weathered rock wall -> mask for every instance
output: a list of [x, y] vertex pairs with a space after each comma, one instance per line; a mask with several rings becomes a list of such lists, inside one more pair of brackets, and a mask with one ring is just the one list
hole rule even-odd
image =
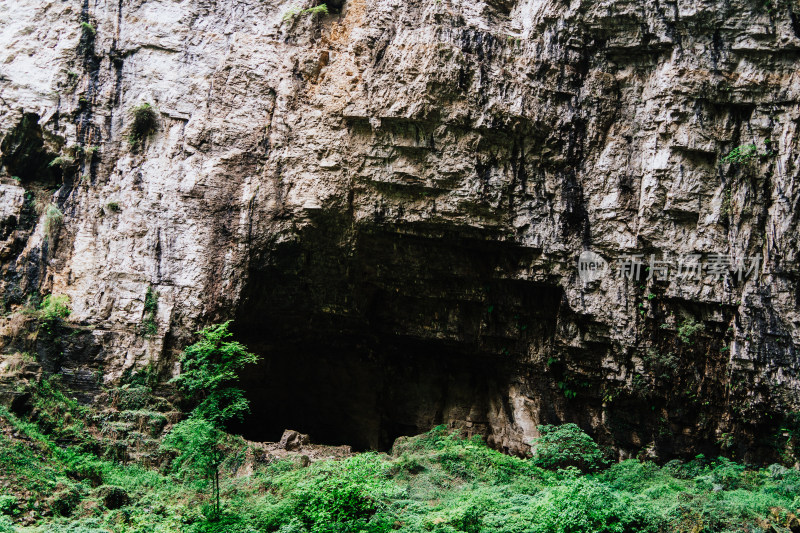
[[[396, 436], [445, 421], [486, 435], [496, 447], [523, 454], [539, 423], [576, 421], [625, 454], [647, 449], [666, 456], [722, 447], [742, 458], [767, 459], [783, 450], [786, 413], [799, 410], [800, 324], [797, 133], [800, 112], [800, 7], [794, 2], [735, 0], [705, 2], [368, 0], [329, 2], [331, 15], [285, 14], [312, 3], [253, 0], [183, 1], [11, 1], [0, 4], [0, 104], [3, 294], [9, 310], [19, 309], [31, 293], [68, 294], [73, 311], [69, 321], [84, 331], [59, 364], [70, 373], [113, 380], [126, 368], [153, 362], [167, 373], [174, 371], [175, 352], [201, 324], [234, 317], [240, 335], [267, 357], [247, 381], [254, 398], [253, 435], [267, 437], [294, 417], [297, 429], [368, 447], [384, 447]], [[578, 277], [576, 257], [589, 248], [612, 262], [622, 254], [763, 257], [748, 279], [632, 280], [612, 274], [587, 284]], [[137, 148], [127, 142], [131, 108], [146, 101], [159, 109], [158, 131]], [[147, 289], [157, 292], [156, 335], [143, 334]], [[760, 155], [741, 163], [722, 163], [722, 156], [744, 144], [755, 144]], [[65, 215], [57, 231], [47, 225], [46, 205], [53, 202]], [[4, 334], [7, 350], [19, 349], [18, 334], [9, 323]], [[47, 166], [58, 155], [72, 157], [60, 166]]]

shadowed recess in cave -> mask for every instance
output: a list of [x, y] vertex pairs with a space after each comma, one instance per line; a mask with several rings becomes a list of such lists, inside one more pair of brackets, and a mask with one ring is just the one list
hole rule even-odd
[[438, 424], [448, 423], [485, 436], [492, 443], [493, 421], [513, 422], [513, 410], [506, 404], [519, 367], [551, 340], [562, 295], [560, 286], [501, 278], [496, 274], [524, 267], [536, 251], [512, 246], [506, 247], [472, 237], [442, 239], [439, 235], [389, 231], [348, 235], [333, 224], [319, 224], [296, 240], [278, 245], [249, 272], [247, 292], [236, 318], [237, 336], [265, 359], [258, 368], [247, 373], [242, 383], [251, 401], [252, 413], [240, 429], [247, 439], [276, 441], [287, 427], [310, 434], [313, 442], [351, 445], [356, 449], [388, 449], [396, 437], [421, 433]]
[[277, 441], [286, 427], [310, 434], [312, 442], [338, 445], [347, 444], [358, 450], [388, 450], [398, 436], [419, 434], [441, 423], [459, 421], [472, 433], [489, 434], [488, 412], [504, 400], [510, 373], [506, 363], [444, 350], [437, 346], [414, 342], [403, 343], [392, 346], [382, 345], [379, 351], [356, 340], [341, 338], [326, 344], [299, 342], [271, 348], [258, 368], [248, 373], [243, 380], [253, 410], [241, 428], [248, 439], [260, 441]]

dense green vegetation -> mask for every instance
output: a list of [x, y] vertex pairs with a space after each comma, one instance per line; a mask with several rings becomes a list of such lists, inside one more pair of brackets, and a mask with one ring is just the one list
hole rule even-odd
[[[697, 532], [708, 531], [745, 532], [767, 531], [768, 524], [783, 526], [796, 523], [794, 516], [800, 504], [800, 472], [775, 465], [767, 469], [751, 470], [723, 459], [709, 461], [701, 457], [687, 463], [675, 462], [662, 466], [630, 459], [600, 472], [583, 475], [574, 467], [552, 471], [535, 466], [534, 461], [505, 456], [486, 447], [478, 438], [465, 439], [440, 427], [422, 436], [399, 440], [391, 454], [363, 453], [342, 460], [317, 462], [303, 468], [298, 460], [255, 462], [252, 474], [224, 478], [221, 487], [224, 512], [217, 518], [213, 512], [206, 478], [187, 476], [169, 469], [161, 472], [136, 465], [121, 465], [75, 449], [60, 447], [33, 425], [2, 411], [3, 422], [31, 440], [0, 439], [0, 462], [5, 482], [11, 481], [12, 489], [0, 497], [0, 510], [13, 517], [34, 510], [47, 517], [42, 532], [145, 532], [204, 531], [237, 532], [265, 531], [298, 532], [387, 531], [424, 532], [601, 532], [652, 531]], [[245, 441], [225, 435], [223, 471], [235, 473], [253, 452]]]
[[[366, 532], [505, 533], [672, 532], [682, 533], [795, 531], [799, 529], [800, 472], [779, 465], [750, 469], [722, 458], [673, 461], [663, 465], [633, 460], [611, 464], [594, 441], [576, 425], [542, 426], [531, 460], [507, 456], [488, 448], [479, 437], [466, 438], [441, 426], [423, 435], [398, 439], [390, 453], [362, 453], [335, 460], [311, 462], [299, 453], [281, 459], [264, 453], [264, 448], [223, 431], [224, 423], [245, 411], [248, 405], [236, 383], [240, 370], [257, 359], [242, 345], [231, 340], [227, 323], [202, 330], [199, 341], [184, 351], [181, 376], [174, 381], [195, 409], [182, 422], [152, 408], [169, 403], [152, 392], [156, 377], [148, 370], [124, 376], [125, 383], [109, 392], [115, 416], [79, 404], [63, 392], [56, 375], [31, 386], [32, 408], [24, 417], [0, 407], [0, 532], [74, 533], [247, 532], [314, 533]], [[144, 439], [157, 437], [161, 451], [136, 458], [115, 454], [114, 440], [135, 434]]]

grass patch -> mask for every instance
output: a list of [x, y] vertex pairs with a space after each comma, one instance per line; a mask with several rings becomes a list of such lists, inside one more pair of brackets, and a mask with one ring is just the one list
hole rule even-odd
[[54, 241], [62, 226], [64, 217], [63, 212], [53, 203], [49, 203], [44, 209], [44, 225], [43, 227], [45, 239], [49, 241]]

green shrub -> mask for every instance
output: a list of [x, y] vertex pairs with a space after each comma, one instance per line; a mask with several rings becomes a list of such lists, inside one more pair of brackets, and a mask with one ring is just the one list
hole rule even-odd
[[44, 330], [49, 333], [53, 333], [55, 328], [61, 324], [62, 320], [68, 317], [71, 313], [69, 305], [70, 301], [69, 297], [65, 295], [56, 296], [49, 294], [44, 297], [37, 312], [38, 319]]
[[685, 344], [692, 344], [692, 337], [697, 333], [705, 329], [704, 323], [695, 321], [692, 317], [687, 317], [684, 321], [679, 324], [677, 332], [679, 339]]
[[328, 15], [329, 11], [328, 6], [324, 3], [307, 9], [302, 9], [295, 7], [290, 8], [283, 16], [284, 21], [292, 19], [299, 15], [307, 15], [312, 17]]
[[15, 529], [12, 521], [9, 517], [5, 516], [0, 516], [0, 533], [15, 533]]
[[13, 516], [19, 512], [18, 505], [18, 501], [16, 497], [12, 495], [0, 495], [0, 515]]
[[603, 456], [598, 446], [591, 437], [584, 432], [574, 423], [569, 423], [558, 426], [552, 425], [538, 425], [540, 436], [532, 442], [534, 447], [532, 462], [537, 466], [549, 469], [576, 467], [583, 471], [589, 471], [596, 470], [604, 464]]
[[112, 404], [121, 411], [136, 410], [145, 409], [153, 398], [152, 389], [145, 385], [136, 385], [126, 384], [113, 390], [111, 394]]
[[103, 466], [102, 462], [92, 455], [79, 453], [71, 449], [65, 453], [64, 461], [65, 465], [64, 473], [71, 479], [77, 481], [84, 481], [95, 487], [101, 485], [103, 481]]
[[111, 485], [104, 485], [97, 488], [96, 493], [107, 509], [114, 510], [118, 509], [126, 505], [130, 502], [130, 498], [126, 490], [120, 487]]
[[757, 146], [754, 144], [745, 144], [737, 147], [732, 150], [720, 160], [724, 163], [742, 163], [750, 161], [759, 155]]
[[72, 486], [61, 490], [52, 495], [49, 502], [51, 511], [57, 516], [66, 517], [70, 517], [75, 511], [81, 501], [82, 497], [80, 489], [76, 486]]
[[96, 29], [89, 23], [85, 22], [81, 22], [80, 25], [82, 32], [88, 36], [93, 37], [96, 35]]
[[303, 10], [300, 14], [306, 14], [312, 16], [317, 16], [328, 15], [329, 11], [327, 5], [324, 3], [320, 4], [320, 5]]
[[145, 294], [144, 305], [144, 314], [140, 330], [143, 337], [149, 338], [158, 333], [158, 326], [156, 321], [156, 317], [158, 308], [158, 293], [154, 291], [149, 286]]
[[371, 522], [372, 517], [383, 507], [392, 490], [388, 477], [392, 466], [375, 453], [365, 453], [340, 461], [332, 461], [321, 464], [315, 464], [308, 468], [307, 475], [294, 486], [290, 496], [292, 504], [292, 515], [314, 531], [318, 530], [328, 524], [341, 524], [340, 531], [373, 531], [380, 526], [375, 522]]
[[189, 529], [190, 533], [259, 533], [257, 529], [247, 523], [247, 520], [237, 515], [230, 513], [225, 513], [220, 517], [211, 519], [207, 519], [192, 525]]
[[60, 156], [53, 159], [49, 164], [50, 167], [60, 167], [63, 169], [73, 166], [75, 164], [75, 160], [72, 156], [63, 155], [65, 156]]
[[529, 516], [534, 519], [528, 532], [533, 533], [614, 533], [633, 532], [642, 533], [659, 531], [660, 520], [653, 516], [644, 501], [625, 493], [619, 493], [591, 479], [578, 477], [565, 480], [562, 484], [546, 489], [537, 497], [529, 508]]
[[72, 313], [69, 306], [70, 301], [69, 297], [65, 295], [55, 296], [51, 294], [47, 294], [43, 299], [39, 309], [39, 316], [41, 320], [49, 321], [66, 318]]
[[98, 519], [85, 519], [81, 520], [75, 520], [62, 524], [53, 524], [47, 527], [44, 531], [44, 533], [109, 533], [110, 529], [104, 526], [103, 521]]
[[148, 103], [144, 103], [140, 105], [133, 107], [130, 111], [131, 124], [128, 133], [128, 143], [133, 147], [137, 146], [156, 131], [158, 127], [158, 115], [156, 110]]

